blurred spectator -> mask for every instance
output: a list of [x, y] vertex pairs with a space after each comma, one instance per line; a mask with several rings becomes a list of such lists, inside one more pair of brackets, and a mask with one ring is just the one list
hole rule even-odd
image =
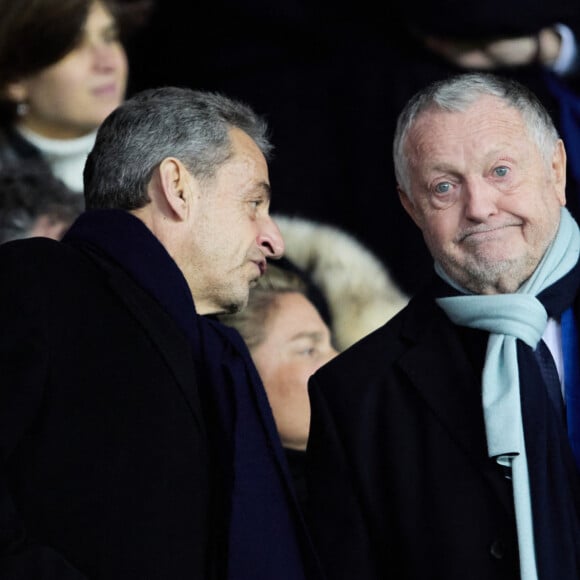
[[303, 278], [290, 264], [270, 264], [266, 273], [251, 290], [248, 306], [238, 313], [221, 315], [220, 321], [237, 329], [248, 346], [259, 373], [263, 381], [283, 445], [287, 449], [305, 451], [309, 424], [309, 406], [307, 390], [307, 380], [314, 371], [338, 353], [332, 343], [330, 330], [308, 294], [308, 287]]
[[317, 369], [337, 354], [331, 336], [331, 331], [315, 304], [321, 297], [312, 294], [312, 289], [303, 275], [288, 260], [283, 260], [274, 264], [270, 264], [266, 273], [251, 290], [247, 308], [235, 314], [220, 315], [220, 321], [237, 329], [248, 346], [253, 360], [263, 382], [292, 475], [298, 497], [304, 506], [307, 499], [307, 492], [304, 481], [304, 461], [310, 421], [310, 407], [307, 389], [308, 379]]
[[323, 313], [328, 312], [326, 320], [332, 331], [336, 348], [344, 350], [386, 322], [407, 304], [408, 296], [399, 288], [382, 262], [354, 236], [342, 229], [331, 225], [301, 218], [274, 214], [286, 244], [285, 256], [296, 266], [305, 273], [324, 298], [324, 306], [317, 308]]
[[82, 173], [86, 157], [94, 142], [96, 129], [108, 114], [124, 100], [127, 86], [128, 66], [123, 40], [139, 25], [143, 25], [150, 1], [104, 0], [20, 0], [0, 0], [0, 166], [23, 159], [40, 158], [74, 191], [82, 191]]
[[71, 190], [43, 164], [31, 160], [12, 165], [0, 172], [0, 243], [16, 239], [38, 236], [60, 239], [74, 220], [82, 210], [83, 198]]

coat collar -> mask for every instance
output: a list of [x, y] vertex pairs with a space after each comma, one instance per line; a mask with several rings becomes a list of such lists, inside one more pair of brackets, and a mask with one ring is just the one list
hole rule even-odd
[[148, 293], [141, 289], [125, 271], [104, 257], [91, 250], [84, 249], [100, 266], [107, 273], [110, 286], [123, 302], [128, 309], [140, 323], [167, 363], [176, 380], [195, 421], [202, 434], [206, 432], [199, 392], [199, 385], [195, 370], [191, 347], [184, 335], [167, 314]]

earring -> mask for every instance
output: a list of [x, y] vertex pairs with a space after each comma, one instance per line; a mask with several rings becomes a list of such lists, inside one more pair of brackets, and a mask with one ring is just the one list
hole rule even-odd
[[27, 103], [23, 102], [19, 102], [17, 105], [16, 110], [17, 114], [19, 117], [23, 117], [28, 113], [29, 109], [29, 107]]

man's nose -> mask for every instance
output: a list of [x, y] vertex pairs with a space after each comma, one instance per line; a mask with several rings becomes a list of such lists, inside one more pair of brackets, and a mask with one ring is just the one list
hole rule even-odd
[[481, 222], [486, 220], [498, 211], [497, 205], [497, 201], [499, 193], [497, 189], [482, 178], [475, 178], [464, 181], [463, 192], [465, 212], [466, 217], [473, 221]]
[[268, 216], [263, 227], [260, 232], [258, 239], [258, 244], [263, 250], [266, 257], [273, 259], [277, 259], [283, 256], [285, 248], [284, 240], [277, 224], [270, 216]]

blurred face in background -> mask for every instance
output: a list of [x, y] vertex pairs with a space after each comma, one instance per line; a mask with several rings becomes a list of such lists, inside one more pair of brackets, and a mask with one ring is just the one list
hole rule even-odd
[[307, 386], [309, 377], [320, 367], [338, 354], [331, 343], [331, 337], [329, 329], [312, 303], [300, 292], [284, 292], [276, 296], [276, 303], [268, 314], [264, 332], [265, 339], [250, 352], [264, 384], [283, 446], [290, 449], [305, 450], [308, 437], [310, 418], [310, 407]]
[[467, 69], [492, 70], [501, 68], [528, 66], [536, 63], [540, 63], [545, 66], [550, 65], [558, 58], [562, 41], [558, 32], [550, 25], [536, 33], [522, 36], [510, 37], [479, 38], [461, 39], [429, 35], [423, 36], [423, 42], [427, 48], [460, 68]]
[[96, 1], [91, 6], [78, 45], [61, 60], [40, 72], [10, 85], [8, 89], [12, 99], [25, 105], [18, 121], [19, 125], [48, 138], [67, 139], [80, 137], [96, 129], [109, 113], [124, 100], [127, 86], [128, 64], [125, 50], [120, 40], [117, 24], [113, 16], [102, 2]]

